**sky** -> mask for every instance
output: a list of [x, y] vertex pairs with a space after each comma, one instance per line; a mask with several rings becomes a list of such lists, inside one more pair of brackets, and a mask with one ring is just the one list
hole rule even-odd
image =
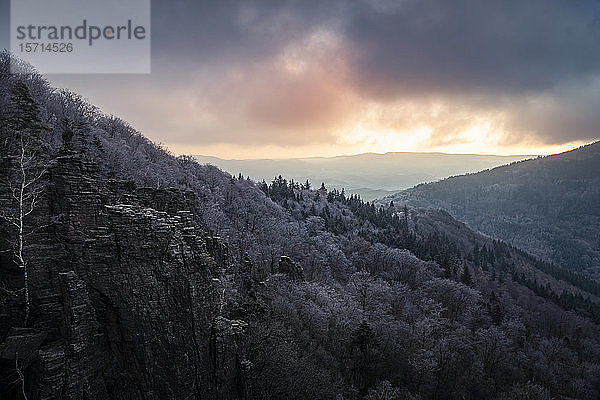
[[[106, 112], [123, 118], [155, 142], [161, 142], [177, 154], [200, 154], [228, 158], [273, 158], [319, 156], [396, 151], [441, 151], [455, 153], [514, 154], [551, 154], [599, 139], [600, 118], [600, 0], [357, 0], [241, 1], [152, 0], [152, 73], [139, 75], [47, 75], [52, 84], [76, 91]], [[9, 47], [9, 0], [0, 0], [0, 47]]]

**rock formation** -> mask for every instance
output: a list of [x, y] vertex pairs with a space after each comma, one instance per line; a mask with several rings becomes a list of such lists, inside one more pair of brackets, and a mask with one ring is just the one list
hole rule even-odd
[[9, 255], [10, 247], [3, 245], [0, 272], [8, 278], [0, 306], [0, 393], [8, 393], [10, 398], [20, 398], [20, 385], [13, 385], [18, 366], [25, 376], [26, 391], [34, 398], [45, 399], [182, 399], [215, 398], [238, 398], [243, 391], [242, 357], [237, 352], [236, 340], [243, 336], [244, 321], [231, 321], [219, 316], [213, 295], [215, 278], [220, 270], [228, 268], [228, 246], [218, 237], [208, 236], [199, 223], [193, 193], [172, 189], [137, 188], [130, 182], [101, 181], [96, 166], [74, 152], [65, 151], [53, 161], [46, 176], [46, 188], [34, 224], [40, 228], [33, 233], [26, 248], [30, 267], [32, 313], [27, 327], [23, 327], [23, 298], [19, 295], [23, 282], [20, 271], [15, 269]]

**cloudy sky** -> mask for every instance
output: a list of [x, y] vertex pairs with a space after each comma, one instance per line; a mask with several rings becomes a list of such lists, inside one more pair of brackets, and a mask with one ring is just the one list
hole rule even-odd
[[[54, 75], [47, 77], [56, 85], [77, 91], [107, 112], [122, 117], [155, 141], [166, 144], [175, 152], [235, 158], [314, 156], [393, 151], [438, 151], [512, 154], [548, 154], [600, 138], [600, 0], [370, 0], [228, 1], [168, 0], [152, 2], [152, 73], [148, 75]], [[8, 47], [8, 0], [0, 0], [1, 46]]]

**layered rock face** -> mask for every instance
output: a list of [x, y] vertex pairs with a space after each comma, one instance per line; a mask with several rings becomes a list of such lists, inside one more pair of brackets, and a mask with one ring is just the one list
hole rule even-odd
[[[10, 260], [10, 246], [3, 243], [0, 272], [5, 277], [0, 312], [0, 392], [3, 398], [23, 398], [19, 375], [23, 373], [24, 389], [29, 398], [50, 399], [165, 399], [238, 398], [243, 396], [243, 373], [236, 343], [243, 334], [244, 321], [229, 321], [219, 316], [214, 291], [220, 272], [228, 267], [227, 247], [220, 238], [209, 237], [198, 222], [195, 194], [178, 190], [138, 189], [121, 181], [100, 182], [96, 166], [73, 153], [64, 153], [54, 160], [46, 176], [47, 189], [39, 206], [34, 230], [28, 238], [26, 249], [29, 269], [32, 310], [28, 323], [24, 327], [23, 274]], [[9, 227], [3, 226], [3, 234], [10, 235]]]

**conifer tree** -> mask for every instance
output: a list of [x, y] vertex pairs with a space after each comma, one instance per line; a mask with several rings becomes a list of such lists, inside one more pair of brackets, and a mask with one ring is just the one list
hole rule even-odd
[[465, 265], [463, 269], [463, 271], [461, 275], [461, 282], [466, 285], [470, 287], [473, 283], [472, 277], [468, 267]]

